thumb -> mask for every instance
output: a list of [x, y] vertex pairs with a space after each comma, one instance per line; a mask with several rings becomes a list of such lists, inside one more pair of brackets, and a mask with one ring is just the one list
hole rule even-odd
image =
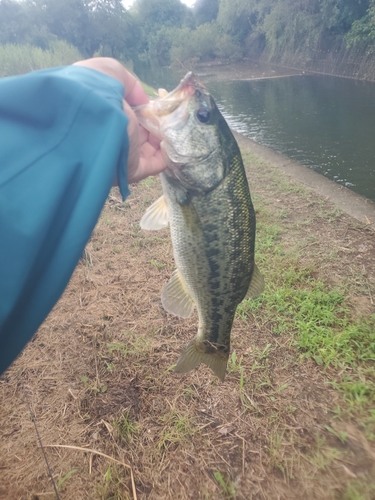
[[138, 121], [133, 111], [127, 102], [123, 99], [123, 107], [124, 111], [128, 118], [128, 124], [127, 129], [129, 141], [129, 147], [127, 167], [128, 175], [127, 175], [129, 183], [134, 182], [134, 178], [139, 166], [140, 154], [140, 147], [139, 126]]

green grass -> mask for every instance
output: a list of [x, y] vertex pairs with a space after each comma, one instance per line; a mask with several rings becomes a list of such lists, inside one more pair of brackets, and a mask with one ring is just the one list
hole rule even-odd
[[[346, 407], [334, 410], [338, 417], [343, 411], [358, 416], [369, 439], [375, 439], [375, 411], [372, 404], [375, 399], [375, 315], [364, 318], [354, 318], [348, 303], [345, 288], [332, 287], [316, 276], [315, 270], [302, 266], [296, 248], [285, 249], [281, 240], [281, 229], [265, 209], [261, 209], [259, 222], [257, 228], [257, 264], [265, 276], [266, 286], [264, 293], [258, 299], [245, 301], [237, 308], [237, 315], [245, 321], [252, 316], [258, 320], [271, 325], [274, 336], [289, 335], [292, 343], [301, 351], [301, 357], [312, 359], [326, 371], [332, 385], [341, 393]], [[234, 371], [238, 364], [237, 359], [229, 359], [229, 371]]]
[[375, 483], [364, 482], [360, 479], [355, 479], [350, 481], [347, 487], [345, 492], [342, 497], [342, 500], [362, 500], [371, 499], [375, 498]]
[[221, 472], [217, 471], [215, 472], [214, 473], [214, 477], [220, 487], [225, 498], [229, 500], [235, 497], [235, 485], [230, 479], [226, 480], [224, 478]]
[[151, 259], [150, 264], [151, 262], [151, 265], [159, 269], [161, 269], [165, 267], [166, 265], [165, 263], [161, 263], [154, 259]]
[[304, 357], [311, 358], [324, 368], [333, 367], [343, 372], [340, 382], [334, 381], [335, 386], [343, 393], [346, 401], [352, 406], [370, 403], [375, 397], [375, 316], [365, 319], [353, 320], [349, 309], [345, 304], [345, 296], [339, 289], [327, 287], [322, 281], [312, 279], [308, 270], [297, 270], [293, 267], [288, 267], [283, 270], [280, 280], [285, 282], [283, 286], [269, 283], [264, 294], [255, 301], [248, 301], [241, 305], [240, 315], [243, 319], [247, 314], [258, 313], [273, 323], [273, 334], [278, 335], [286, 333], [291, 334], [295, 344], [303, 353]]
[[159, 420], [162, 425], [162, 427], [157, 445], [157, 450], [163, 450], [170, 447], [171, 445], [175, 445], [185, 441], [192, 437], [196, 431], [190, 416], [181, 414], [171, 409], [171, 411], [160, 417]]
[[64, 475], [63, 477], [59, 479], [57, 484], [57, 488], [59, 491], [64, 488], [64, 483], [74, 474], [79, 470], [76, 468], [74, 468]]
[[119, 419], [113, 422], [114, 427], [116, 430], [117, 435], [120, 440], [126, 443], [130, 443], [134, 435], [138, 434], [138, 427], [137, 423], [132, 420], [130, 416], [130, 412], [126, 411]]
[[148, 339], [129, 331], [123, 331], [124, 342], [109, 342], [106, 346], [110, 354], [116, 353], [125, 359], [126, 358], [132, 358], [135, 363], [137, 359], [142, 359], [148, 356], [150, 351], [151, 347], [150, 343]]
[[115, 464], [108, 467], [100, 482], [96, 484], [96, 488], [97, 498], [101, 500], [129, 500], [133, 498], [129, 491], [129, 479], [124, 474], [123, 468], [120, 467]]

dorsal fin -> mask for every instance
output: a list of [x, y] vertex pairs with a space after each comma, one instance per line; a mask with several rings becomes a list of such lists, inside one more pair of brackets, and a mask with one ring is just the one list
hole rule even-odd
[[255, 263], [254, 262], [254, 266], [252, 278], [246, 295], [245, 299], [251, 298], [255, 298], [261, 294], [264, 290], [264, 278], [262, 274], [260, 272]]

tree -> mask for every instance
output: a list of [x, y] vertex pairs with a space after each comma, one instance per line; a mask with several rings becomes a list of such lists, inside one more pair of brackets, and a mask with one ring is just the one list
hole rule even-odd
[[180, 28], [190, 21], [192, 14], [189, 8], [179, 0], [136, 0], [130, 11], [136, 22], [139, 32], [139, 36], [141, 43], [139, 48], [140, 52], [147, 52], [152, 49], [152, 42], [153, 38], [160, 29], [164, 28]]
[[348, 47], [355, 45], [365, 47], [369, 45], [373, 45], [375, 41], [375, 0], [371, 0], [369, 7], [366, 13], [362, 18], [355, 21], [353, 23], [350, 30], [345, 37]]
[[325, 29], [329, 30], [332, 34], [346, 34], [351, 28], [354, 22], [364, 17], [369, 7], [369, 0], [321, 0], [321, 16]]
[[99, 47], [97, 38], [93, 36], [92, 24], [90, 16], [90, 10], [83, 0], [64, 0], [64, 3], [59, 0], [36, 0], [36, 6], [39, 11], [40, 18], [47, 27], [49, 32], [75, 46], [86, 56], [91, 56]]
[[220, 0], [219, 9], [217, 20], [218, 24], [224, 32], [230, 35], [238, 43], [243, 43], [246, 38], [255, 28], [259, 21], [259, 15], [262, 2], [255, 0]]
[[0, 0], [0, 44], [29, 44], [38, 46], [44, 49], [48, 49], [50, 42], [57, 40], [49, 31], [37, 14], [35, 5], [28, 1], [20, 3], [16, 1], [8, 0]]
[[95, 44], [99, 46], [101, 55], [109, 56], [121, 59], [128, 60], [136, 57], [138, 46], [138, 38], [135, 21], [131, 15], [124, 7], [121, 0], [96, 0], [89, 3], [91, 14], [92, 28], [91, 26], [92, 37], [96, 40]]
[[209, 23], [214, 20], [215, 20], [218, 14], [219, 8], [219, 0], [196, 0], [196, 1], [193, 7], [193, 12], [196, 24], [198, 26], [202, 24]]

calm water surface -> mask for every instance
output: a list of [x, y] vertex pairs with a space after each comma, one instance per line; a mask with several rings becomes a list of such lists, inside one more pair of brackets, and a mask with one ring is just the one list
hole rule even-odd
[[[218, 81], [214, 75], [202, 78], [232, 128], [262, 144], [271, 148], [345, 186], [375, 201], [375, 84], [347, 79], [317, 75], [307, 75], [247, 81]], [[158, 74], [138, 75], [154, 87], [161, 86], [171, 90], [179, 80], [182, 74], [163, 70]]]

